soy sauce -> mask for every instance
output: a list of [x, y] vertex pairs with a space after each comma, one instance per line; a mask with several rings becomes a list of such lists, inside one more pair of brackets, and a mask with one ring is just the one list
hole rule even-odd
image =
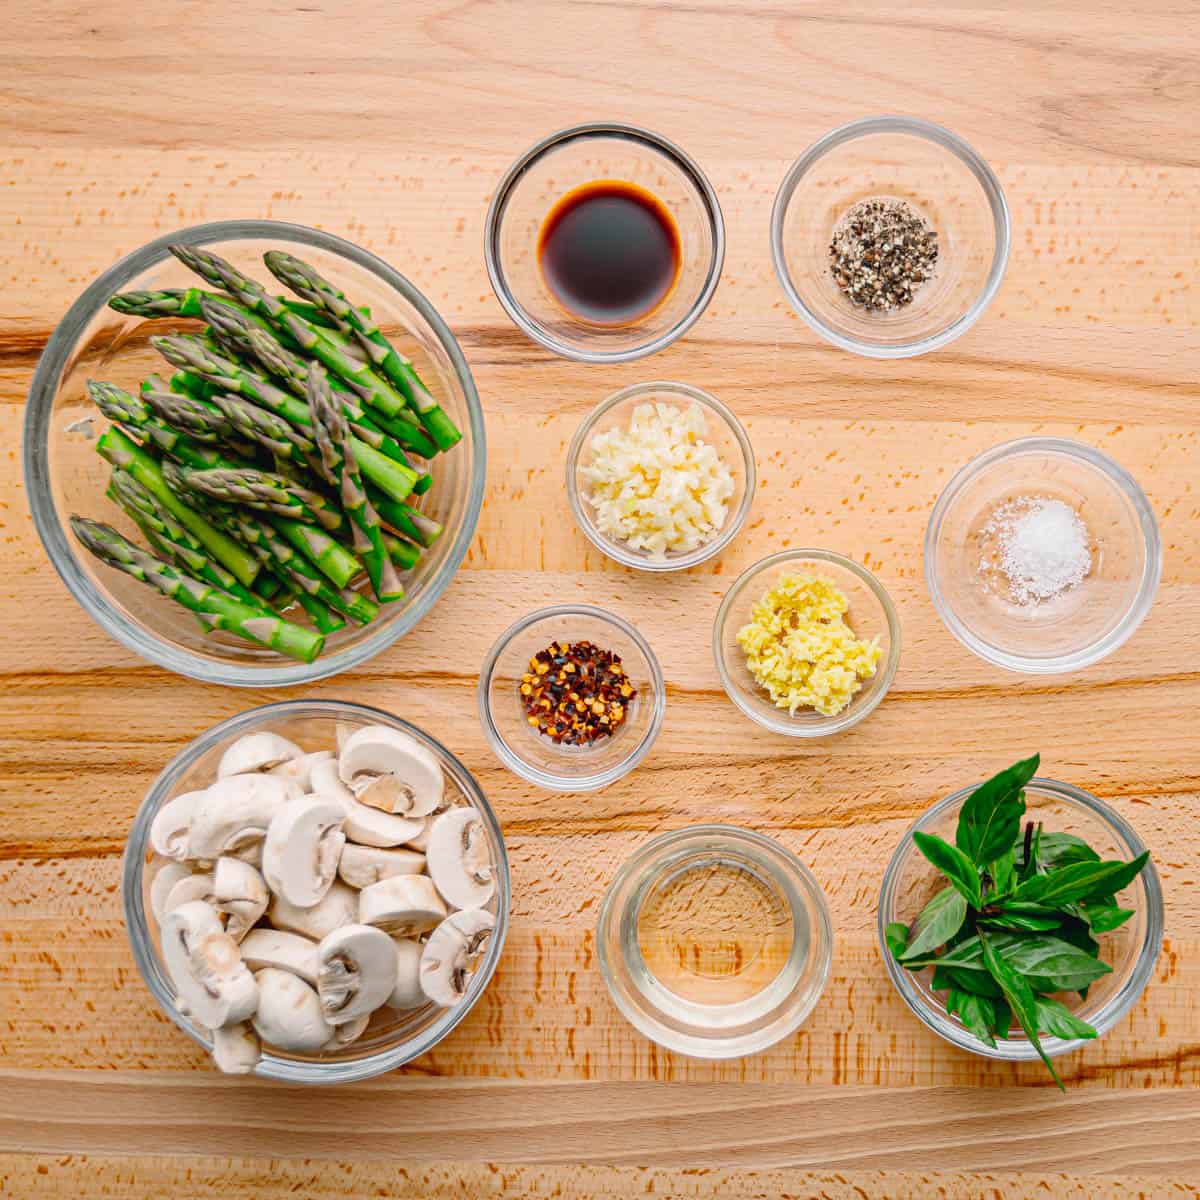
[[680, 236], [672, 215], [655, 195], [635, 184], [618, 180], [596, 180], [572, 189], [559, 200], [544, 221], [538, 239], [537, 252], [545, 284], [566, 311], [589, 324], [616, 326], [629, 324], [647, 315], [667, 297], [678, 276], [681, 258]]

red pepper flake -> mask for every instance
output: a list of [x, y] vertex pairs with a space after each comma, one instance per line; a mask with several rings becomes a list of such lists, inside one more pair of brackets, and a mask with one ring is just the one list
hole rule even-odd
[[624, 671], [619, 656], [588, 641], [553, 643], [530, 660], [528, 671], [520, 677], [519, 694], [529, 725], [558, 744], [586, 745], [613, 734], [624, 722], [637, 693]]

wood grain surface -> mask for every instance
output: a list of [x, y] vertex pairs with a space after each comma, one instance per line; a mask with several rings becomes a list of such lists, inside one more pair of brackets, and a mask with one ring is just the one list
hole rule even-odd
[[[10, 0], [0, 41], [0, 609], [7, 632], [0, 647], [0, 1196], [293, 1196], [1067, 1197], [1192, 1196], [1200, 1184], [1200, 537], [1200, 216], [1200, 12], [1193, 3], [835, 4], [499, 0], [129, 5]], [[202, 220], [269, 216], [328, 228], [385, 256], [427, 293], [462, 341], [486, 409], [490, 461], [486, 505], [463, 571], [434, 612], [402, 643], [355, 673], [295, 693], [378, 703], [432, 730], [475, 772], [503, 820], [513, 871], [513, 925], [501, 968], [483, 1002], [436, 1052], [385, 1078], [352, 1088], [308, 1091], [223, 1079], [151, 1003], [130, 957], [120, 916], [119, 853], [147, 782], [200, 729], [268, 697], [189, 683], [146, 665], [95, 629], [47, 566], [26, 510], [19, 454], [24, 398], [38, 354], [68, 304], [104, 267], [152, 237]], [[881, 872], [902, 831], [932, 800], [1038, 746], [1047, 771], [1110, 800], [1151, 846], [1166, 892], [1167, 942], [1151, 985], [1128, 1019], [1061, 1065], [1069, 1095], [1054, 1093], [1040, 1068], [997, 1064], [953, 1050], [916, 1023], [881, 974], [872, 922]], [[958, 342], [928, 359], [879, 364], [824, 345], [789, 310], [768, 262], [767, 225], [772, 196], [790, 160], [835, 123], [888, 110], [925, 116], [961, 132], [997, 169], [1013, 212], [1013, 254], [1005, 284], [984, 320]], [[599, 369], [551, 359], [516, 332], [491, 294], [481, 256], [483, 216], [497, 176], [535, 138], [578, 119], [632, 119], [679, 141], [708, 172], [724, 206], [729, 250], [716, 299], [688, 337], [649, 362]], [[1081, 674], [1051, 679], [1010, 676], [970, 656], [938, 622], [922, 584], [921, 538], [929, 509], [948, 477], [976, 451], [1031, 431], [1074, 436], [1110, 452], [1142, 482], [1159, 518], [1166, 558], [1158, 601], [1140, 632], [1112, 657]], [[656, 832], [716, 818], [764, 830], [804, 857], [828, 896], [838, 944], [825, 998], [800, 1032], [767, 1053], [731, 1064], [694, 1062], [657, 1050], [622, 1022], [598, 978], [592, 937], [598, 902], [618, 863]], [[615, 388], [644, 378], [679, 378], [711, 389], [735, 408], [758, 450], [760, 488], [748, 527], [720, 560], [667, 580], [634, 576], [601, 557], [572, 525], [561, 484], [564, 447], [586, 410]], [[800, 745], [749, 725], [724, 698], [708, 649], [711, 621], [727, 583], [758, 556], [789, 545], [827, 545], [868, 563], [894, 595], [905, 651], [890, 697], [866, 723], [830, 742]], [[647, 765], [601, 794], [560, 797], [525, 786], [490, 757], [475, 715], [474, 680], [488, 644], [517, 615], [555, 598], [591, 599], [637, 622], [657, 651], [668, 681], [667, 723]]]

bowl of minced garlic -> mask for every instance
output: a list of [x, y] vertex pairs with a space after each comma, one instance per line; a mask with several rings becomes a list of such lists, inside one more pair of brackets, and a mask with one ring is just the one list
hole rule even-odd
[[890, 597], [871, 571], [843, 556], [819, 549], [777, 553], [748, 569], [732, 586], [721, 605], [714, 631], [714, 651], [724, 687], [735, 704], [751, 718], [772, 730], [793, 736], [826, 736], [856, 724], [879, 704], [891, 683], [899, 658], [899, 625]]

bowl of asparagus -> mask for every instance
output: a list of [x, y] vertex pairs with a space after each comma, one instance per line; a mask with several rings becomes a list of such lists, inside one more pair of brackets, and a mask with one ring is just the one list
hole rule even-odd
[[235, 221], [199, 226], [156, 240], [121, 261], [90, 285], [56, 328], [37, 367], [27, 406], [24, 448], [26, 482], [36, 528], [56, 569], [80, 604], [113, 637], [161, 666], [204, 681], [243, 686], [284, 686], [326, 677], [366, 661], [412, 628], [438, 600], [464, 558], [481, 509], [485, 471], [485, 423], [469, 369], [453, 333], [411, 282], [372, 254], [328, 233], [274, 221]]

